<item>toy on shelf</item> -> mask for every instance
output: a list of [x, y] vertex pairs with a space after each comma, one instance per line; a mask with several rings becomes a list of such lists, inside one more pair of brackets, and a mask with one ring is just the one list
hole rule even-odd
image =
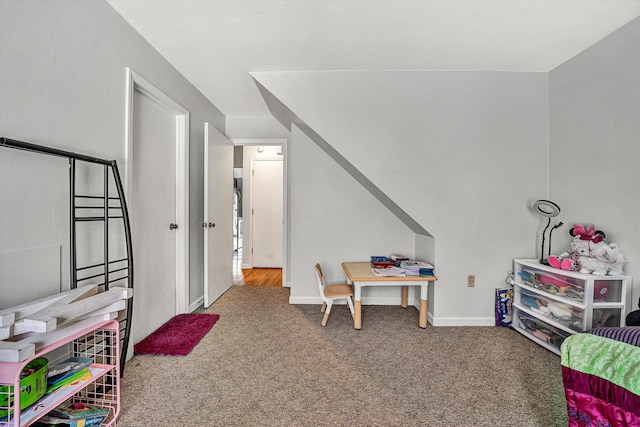
[[556, 268], [568, 271], [575, 271], [579, 269], [577, 263], [577, 256], [574, 256], [568, 252], [565, 252], [557, 256], [551, 255], [548, 258], [548, 262], [550, 266]]
[[558, 348], [559, 348], [562, 343], [570, 334], [560, 329], [547, 324], [540, 323], [534, 318], [529, 316], [525, 313], [519, 313], [518, 319], [520, 328], [527, 330], [530, 334], [543, 341], [549, 343]]
[[573, 329], [580, 327], [582, 322], [582, 312], [573, 309], [571, 305], [543, 298], [527, 292], [522, 292], [520, 302], [534, 312], [541, 315], [558, 321]]
[[584, 288], [568, 281], [564, 277], [541, 271], [533, 271], [525, 268], [517, 274], [519, 277], [524, 280], [524, 284], [534, 287], [534, 288], [548, 293], [554, 295], [571, 298], [580, 301], [584, 299]]
[[596, 230], [592, 223], [585, 228], [582, 224], [575, 224], [573, 228], [569, 232], [573, 239], [570, 245], [570, 250], [557, 256], [551, 256], [548, 258], [549, 264], [553, 267], [571, 271], [576, 270], [582, 273], [597, 275], [623, 275], [623, 267], [626, 261], [622, 252], [615, 243], [605, 243], [605, 234], [600, 230]]

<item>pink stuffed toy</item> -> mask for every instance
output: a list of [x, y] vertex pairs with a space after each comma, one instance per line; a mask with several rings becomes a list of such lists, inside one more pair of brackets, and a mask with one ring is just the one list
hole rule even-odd
[[566, 252], [558, 256], [549, 256], [547, 260], [550, 266], [560, 269], [569, 271], [573, 271], [577, 270], [577, 257], [569, 257], [570, 253]]
[[596, 275], [623, 275], [622, 269], [626, 261], [621, 251], [615, 243], [607, 244], [604, 240], [605, 236], [604, 232], [595, 229], [594, 225], [590, 224], [585, 228], [580, 224], [576, 224], [569, 232], [574, 238], [570, 246], [571, 251], [562, 253], [559, 257], [551, 256], [548, 259], [549, 264], [553, 267], [565, 270], [578, 270], [583, 273], [590, 273]]

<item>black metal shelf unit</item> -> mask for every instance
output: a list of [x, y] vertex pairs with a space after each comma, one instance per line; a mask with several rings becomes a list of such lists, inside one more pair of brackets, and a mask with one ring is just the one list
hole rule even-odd
[[[134, 269], [130, 222], [123, 188], [116, 160], [107, 160], [26, 142], [0, 137], [0, 146], [65, 158], [69, 160], [70, 218], [70, 287], [75, 288], [80, 284], [97, 284], [102, 291], [108, 290], [112, 284], [126, 284], [126, 287], [133, 288]], [[78, 267], [77, 254], [78, 231], [76, 226], [82, 222], [103, 222], [103, 259], [97, 263]], [[103, 166], [104, 172], [103, 195], [86, 195], [76, 194], [76, 161], [80, 161]], [[110, 222], [115, 219], [122, 220], [125, 237], [126, 254], [123, 258], [109, 259], [109, 244]], [[131, 329], [133, 298], [127, 300], [126, 314], [120, 317], [121, 348], [120, 375], [124, 372], [125, 364]], [[117, 197], [109, 196], [110, 174], [117, 191]], [[94, 283], [101, 278], [103, 283]]]

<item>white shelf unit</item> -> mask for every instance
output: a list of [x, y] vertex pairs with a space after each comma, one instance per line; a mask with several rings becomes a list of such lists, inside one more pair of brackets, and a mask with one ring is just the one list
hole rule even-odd
[[538, 260], [526, 259], [514, 259], [513, 264], [513, 329], [542, 346], [559, 355], [562, 342], [570, 335], [601, 326], [624, 326], [625, 317], [630, 307], [632, 277], [623, 275], [611, 276], [599, 276], [558, 269], [542, 264]]
[[[26, 427], [35, 423], [58, 405], [67, 401], [84, 403], [109, 409], [109, 413], [101, 425], [106, 426], [114, 426], [119, 413], [120, 405], [119, 362], [120, 357], [119, 324], [115, 319], [108, 321], [97, 321], [95, 325], [88, 327], [36, 352], [34, 356], [20, 362], [0, 362], [0, 397], [13, 394], [13, 399], [7, 399], [9, 406], [1, 406], [0, 410], [8, 410], [10, 415], [0, 418], [0, 427]], [[47, 394], [27, 408], [20, 410], [20, 373], [29, 362], [42, 356], [48, 360], [48, 366], [52, 366], [70, 357], [91, 357], [95, 362], [89, 367], [92, 374], [91, 378], [76, 382]]]

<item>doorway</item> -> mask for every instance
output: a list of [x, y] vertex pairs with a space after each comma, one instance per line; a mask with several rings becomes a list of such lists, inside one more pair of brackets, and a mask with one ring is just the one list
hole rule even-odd
[[[234, 176], [243, 178], [236, 180], [241, 186], [241, 215], [237, 231], [240, 244], [234, 254], [234, 284], [255, 285], [268, 285], [286, 286], [286, 220], [286, 154], [286, 140], [232, 140], [237, 148], [242, 148], [240, 154], [236, 153]], [[265, 180], [261, 179], [268, 170], [275, 171], [276, 180]], [[259, 207], [262, 202], [272, 203], [277, 213], [273, 215], [273, 208]], [[268, 212], [270, 213], [258, 217], [256, 222], [253, 214]], [[260, 245], [264, 245], [256, 247], [256, 234]], [[254, 202], [258, 202], [258, 213]], [[267, 262], [261, 251], [266, 253]], [[268, 245], [274, 241], [277, 245]]]
[[135, 267], [135, 293], [130, 346], [137, 343], [175, 315], [187, 311], [188, 293], [188, 213], [188, 156], [188, 111], [174, 101], [146, 80], [131, 70], [127, 69], [127, 95], [126, 188], [130, 209]]

